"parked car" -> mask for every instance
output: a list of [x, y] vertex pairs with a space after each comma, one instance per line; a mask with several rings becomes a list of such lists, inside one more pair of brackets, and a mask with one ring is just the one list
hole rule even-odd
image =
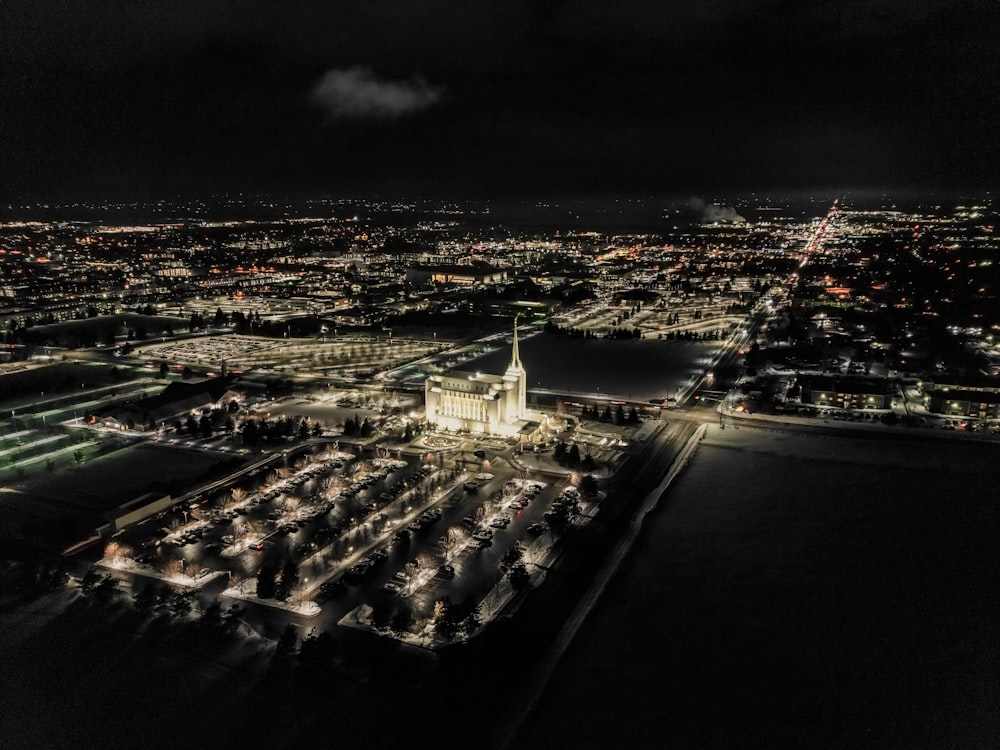
[[338, 577], [338, 578], [327, 581], [321, 585], [319, 590], [321, 595], [325, 597], [333, 597], [343, 594], [346, 589], [346, 582], [343, 577]]
[[370, 572], [371, 568], [371, 564], [360, 562], [347, 569], [345, 576], [349, 581], [358, 581]]

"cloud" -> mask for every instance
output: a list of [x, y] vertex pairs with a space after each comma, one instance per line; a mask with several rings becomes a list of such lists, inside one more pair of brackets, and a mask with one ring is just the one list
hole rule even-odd
[[735, 223], [739, 224], [747, 222], [745, 218], [736, 212], [734, 208], [730, 206], [723, 206], [713, 203], [708, 205], [704, 199], [694, 197], [689, 200], [689, 206], [695, 213], [700, 214], [700, 219], [701, 223]]
[[443, 88], [431, 86], [418, 76], [405, 81], [392, 81], [380, 79], [368, 68], [358, 66], [342, 70], [331, 70], [324, 74], [311, 92], [311, 99], [333, 117], [340, 119], [393, 119], [429, 108], [442, 99]]

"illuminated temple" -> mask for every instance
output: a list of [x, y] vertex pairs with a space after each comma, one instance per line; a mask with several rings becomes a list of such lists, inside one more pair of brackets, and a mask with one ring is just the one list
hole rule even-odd
[[526, 373], [519, 356], [517, 324], [515, 320], [511, 362], [503, 375], [476, 373], [453, 370], [441, 374], [429, 376], [425, 382], [426, 419], [431, 425], [441, 428], [507, 436], [519, 434], [529, 417], [526, 408]]

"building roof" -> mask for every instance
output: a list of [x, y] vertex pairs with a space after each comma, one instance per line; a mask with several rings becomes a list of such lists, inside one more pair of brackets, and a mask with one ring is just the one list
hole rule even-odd
[[805, 376], [801, 378], [801, 387], [816, 391], [822, 391], [853, 394], [886, 394], [888, 390], [888, 382], [882, 379], [860, 378], [856, 379], [848, 378], [836, 378], [821, 376]]
[[503, 376], [490, 373], [478, 373], [456, 370], [449, 370], [439, 374], [429, 376], [429, 378], [453, 378], [457, 380], [462, 380], [482, 382], [493, 384], [501, 384], [504, 380]]

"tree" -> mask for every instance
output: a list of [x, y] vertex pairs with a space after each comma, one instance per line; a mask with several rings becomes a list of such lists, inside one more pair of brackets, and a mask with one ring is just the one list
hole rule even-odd
[[260, 441], [260, 432], [259, 427], [256, 421], [251, 419], [244, 422], [242, 432], [242, 441], [244, 445], [250, 446], [254, 446]]
[[407, 423], [405, 427], [403, 436], [403, 440], [408, 443], [412, 441], [414, 437], [412, 425]]
[[226, 628], [231, 629], [235, 628], [239, 622], [239, 617], [242, 612], [242, 609], [239, 604], [233, 604], [222, 614], [222, 623]]
[[230, 502], [226, 504], [239, 505], [247, 498], [247, 491], [240, 487], [233, 487], [230, 492]]
[[461, 606], [457, 608], [455, 615], [460, 617], [458, 624], [461, 631], [468, 635], [475, 631], [481, 623], [481, 612], [480, 607], [467, 599]]
[[294, 625], [290, 623], [286, 627], [276, 645], [273, 659], [277, 661], [286, 662], [295, 654], [295, 649], [298, 642], [298, 637]]
[[611, 413], [610, 405], [606, 405], [600, 417], [601, 421], [608, 422], [612, 422], [612, 411]]
[[80, 584], [81, 591], [86, 594], [89, 594], [100, 581], [100, 577], [93, 569], [89, 569], [82, 578]]
[[511, 584], [514, 589], [519, 590], [526, 588], [530, 583], [530, 576], [524, 563], [522, 562], [516, 562], [510, 569], [507, 574]]
[[397, 634], [402, 634], [408, 631], [414, 621], [412, 609], [407, 605], [403, 604], [394, 613], [391, 620], [390, 625], [391, 630]]
[[222, 621], [222, 610], [218, 599], [214, 599], [202, 612], [200, 622], [205, 626], [209, 628], [217, 627]]
[[168, 373], [168, 364], [164, 361], [159, 364], [159, 378], [165, 378]]
[[585, 474], [580, 481], [579, 488], [582, 495], [586, 497], [595, 497], [598, 492], [598, 483], [595, 477], [590, 474]]
[[299, 669], [304, 675], [322, 678], [333, 668], [336, 662], [337, 650], [336, 643], [329, 631], [323, 631], [317, 634], [311, 631], [300, 643], [298, 657]]
[[173, 593], [169, 600], [168, 605], [171, 612], [179, 617], [190, 613], [193, 606], [193, 595], [187, 592], [178, 592]]
[[452, 611], [453, 608], [449, 598], [447, 596], [435, 602], [433, 617], [433, 624], [435, 631], [441, 636], [445, 638], [452, 638], [456, 635], [457, 629], [455, 620]]
[[267, 599], [274, 598], [276, 586], [275, 581], [277, 571], [273, 566], [265, 564], [258, 571], [257, 578], [256, 597], [262, 599]]
[[104, 576], [93, 589], [94, 597], [100, 602], [105, 603], [109, 601], [114, 591], [116, 591], [119, 583], [118, 579], [108, 576]]
[[193, 415], [189, 414], [185, 423], [185, 430], [187, 434], [193, 437], [197, 436], [199, 428], [198, 422]]
[[212, 420], [209, 415], [205, 414], [199, 420], [198, 428], [202, 437], [207, 438], [212, 436], [213, 432]]
[[383, 598], [372, 605], [372, 611], [370, 617], [371, 626], [376, 629], [381, 630], [389, 627], [393, 617], [393, 610], [389, 601]]
[[625, 420], [625, 416], [623, 407], [620, 403], [615, 410], [614, 423], [619, 425], [624, 424]]
[[560, 441], [556, 445], [554, 449], [554, 458], [558, 464], [562, 464], [566, 457], [567, 452], [567, 448], [566, 444]]
[[159, 586], [152, 584], [144, 587], [135, 594], [133, 600], [133, 605], [136, 610], [142, 612], [146, 612], [152, 609], [156, 604], [158, 600], [158, 592]]
[[290, 557], [283, 566], [279, 580], [275, 587], [274, 598], [281, 600], [285, 600], [295, 588], [299, 581], [299, 567]]
[[508, 549], [504, 554], [501, 560], [502, 567], [510, 568], [511, 567], [522, 560], [523, 554], [520, 548], [515, 544]]
[[574, 443], [570, 448], [567, 457], [567, 463], [570, 467], [574, 467], [580, 465], [581, 457], [579, 447]]

